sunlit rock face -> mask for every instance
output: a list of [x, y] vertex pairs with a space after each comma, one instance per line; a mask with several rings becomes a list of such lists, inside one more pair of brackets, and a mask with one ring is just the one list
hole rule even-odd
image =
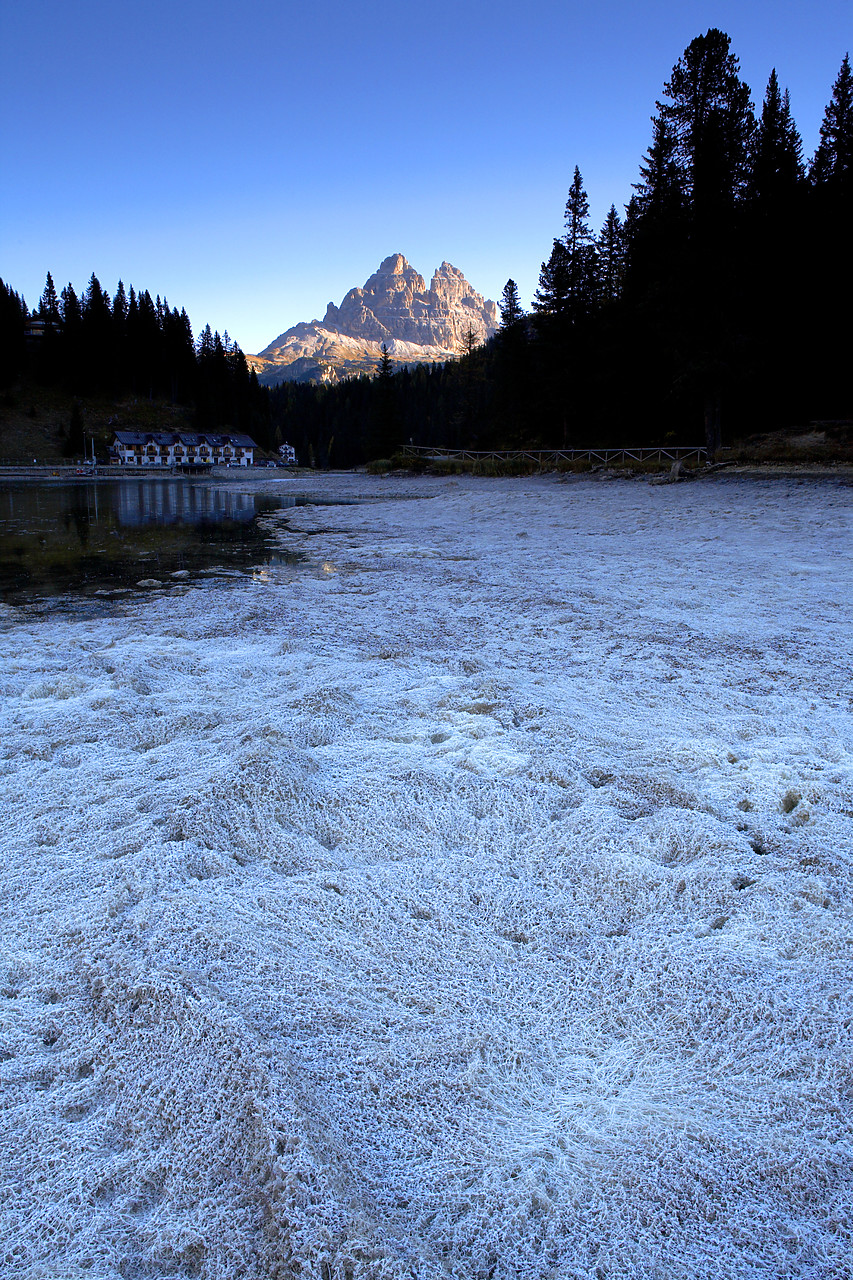
[[332, 381], [375, 369], [384, 342], [395, 365], [439, 362], [459, 354], [471, 332], [475, 342], [482, 343], [496, 331], [499, 318], [496, 304], [475, 291], [458, 268], [445, 261], [434, 273], [429, 286], [400, 253], [387, 257], [361, 288], [351, 288], [338, 307], [330, 302], [323, 319], [293, 326], [278, 337], [257, 356], [250, 359], [262, 382], [271, 385], [283, 380]]

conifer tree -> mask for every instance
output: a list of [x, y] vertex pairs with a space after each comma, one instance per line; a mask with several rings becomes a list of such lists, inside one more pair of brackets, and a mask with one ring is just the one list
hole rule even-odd
[[[134, 327], [135, 335], [133, 344], [136, 369], [137, 390], [152, 400], [161, 387], [162, 335], [156, 306], [148, 290], [142, 290], [137, 297], [137, 313]], [[128, 339], [131, 339], [130, 322], [128, 326]], [[130, 321], [130, 306], [128, 320]]]
[[769, 78], [761, 113], [755, 132], [750, 190], [756, 198], [776, 201], [785, 199], [804, 175], [802, 156], [802, 143], [791, 114], [788, 90], [781, 94], [775, 68]]
[[120, 326], [126, 322], [128, 309], [128, 302], [123, 281], [119, 279], [115, 295], [113, 299], [112, 310], [113, 318]]
[[826, 108], [820, 131], [820, 142], [811, 165], [810, 178], [815, 185], [829, 184], [840, 189], [849, 190], [853, 181], [853, 74], [851, 70], [849, 53], [844, 58], [837, 78], [833, 86], [832, 98]]
[[583, 186], [582, 177], [579, 169], [576, 165], [566, 204], [565, 215], [566, 230], [564, 240], [571, 257], [592, 242], [592, 234], [588, 225], [589, 205], [587, 194]]
[[560, 319], [566, 314], [571, 289], [569, 253], [564, 241], [555, 239], [548, 259], [541, 266], [538, 286], [532, 304], [532, 308], [536, 316], [546, 321]]
[[674, 68], [663, 89], [670, 101], [656, 103], [660, 118], [670, 129], [675, 143], [675, 157], [679, 166], [682, 185], [692, 204], [694, 216], [712, 216], [717, 208], [733, 204], [744, 192], [749, 172], [749, 148], [755, 124], [749, 88], [740, 78], [738, 59], [730, 52], [730, 36], [712, 27], [705, 35], [694, 38]]
[[620, 297], [624, 280], [627, 247], [624, 227], [614, 205], [611, 205], [597, 243], [598, 279], [598, 295], [601, 302], [605, 303], [614, 301]]
[[128, 302], [123, 282], [120, 278], [112, 303], [111, 359], [113, 370], [113, 385], [116, 390], [125, 390], [128, 378], [127, 326]]
[[502, 292], [501, 299], [498, 305], [501, 313], [500, 333], [505, 333], [518, 324], [523, 319], [524, 313], [520, 303], [518, 288], [515, 281], [511, 277], [506, 283]]
[[640, 169], [641, 182], [634, 184], [636, 198], [634, 213], [652, 218], [658, 223], [671, 223], [683, 216], [686, 202], [681, 173], [676, 156], [676, 139], [673, 130], [664, 117], [652, 117], [653, 139], [647, 155], [643, 159]]
[[67, 332], [70, 328], [79, 327], [82, 323], [82, 308], [78, 297], [70, 281], [61, 293], [61, 312], [63, 324]]
[[[364, 443], [368, 459], [386, 459], [392, 456], [400, 445], [398, 407], [393, 369], [387, 345], [383, 342], [380, 349], [381, 353], [373, 383], [372, 406], [369, 415]], [[330, 449], [327, 438], [324, 453], [327, 461]]]
[[566, 231], [564, 241], [568, 254], [568, 313], [571, 320], [576, 322], [593, 309], [595, 298], [596, 254], [594, 237], [589, 225], [589, 204], [579, 168], [575, 166], [565, 211]]
[[59, 301], [52, 276], [48, 271], [45, 286], [39, 303], [38, 314], [44, 325], [42, 335], [38, 345], [36, 363], [36, 376], [39, 381], [49, 384], [54, 382], [62, 375], [61, 338], [61, 315]]
[[25, 356], [25, 325], [27, 317], [27, 309], [22, 298], [0, 279], [0, 386], [5, 387], [16, 381], [23, 371]]
[[524, 435], [529, 416], [529, 345], [524, 313], [520, 303], [516, 282], [510, 278], [504, 287], [500, 301], [501, 323], [493, 348], [492, 373], [495, 389], [495, 402], [494, 415], [499, 431], [498, 443], [503, 447], [518, 446], [524, 442]]
[[376, 377], [381, 380], [386, 381], [391, 378], [393, 373], [391, 360], [388, 348], [385, 342], [383, 342], [380, 349], [381, 353], [377, 368]]
[[49, 271], [47, 274], [45, 287], [40, 300], [39, 315], [49, 326], [58, 326], [61, 319], [59, 303], [53, 279]]

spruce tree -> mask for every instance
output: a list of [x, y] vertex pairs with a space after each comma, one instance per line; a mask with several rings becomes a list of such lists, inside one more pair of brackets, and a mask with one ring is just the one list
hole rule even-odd
[[[387, 345], [383, 342], [380, 349], [381, 353], [372, 387], [373, 395], [364, 441], [364, 446], [368, 460], [389, 459], [400, 446], [399, 417], [393, 368]], [[328, 434], [323, 453], [327, 461], [330, 452], [329, 441], [333, 433], [334, 428]]]
[[384, 341], [380, 348], [381, 355], [377, 367], [376, 378], [385, 381], [391, 378], [393, 374], [392, 364], [388, 348]]
[[49, 326], [57, 327], [60, 323], [61, 317], [59, 303], [53, 279], [49, 271], [47, 274], [45, 287], [40, 300], [39, 311], [39, 316]]
[[853, 417], [850, 370], [853, 347], [849, 300], [853, 291], [853, 238], [849, 232], [853, 222], [853, 83], [849, 55], [845, 55], [821, 124], [820, 141], [811, 166], [811, 217], [820, 234], [815, 236], [809, 258], [808, 286], [802, 335], [806, 358], [803, 362], [803, 380], [810, 390], [809, 416], [813, 418], [842, 419]]
[[498, 305], [501, 313], [500, 333], [505, 333], [520, 323], [524, 316], [524, 312], [521, 306], [516, 282], [510, 277], [506, 283], [502, 292], [501, 299]]
[[792, 189], [803, 179], [802, 143], [791, 114], [788, 90], [781, 94], [775, 68], [769, 78], [761, 113], [755, 132], [750, 190], [754, 198], [775, 201], [787, 199]]
[[686, 198], [676, 152], [676, 138], [672, 128], [664, 117], [652, 117], [653, 139], [648, 153], [643, 159], [640, 169], [641, 182], [634, 184], [636, 199], [635, 213], [652, 219], [659, 224], [671, 224], [682, 217], [685, 209]]
[[626, 240], [624, 227], [614, 205], [611, 205], [597, 243], [598, 281], [598, 296], [600, 301], [604, 303], [612, 302], [620, 297], [624, 280], [626, 257]]
[[123, 283], [120, 278], [112, 304], [112, 340], [113, 384], [116, 391], [124, 391], [128, 381], [127, 322], [128, 310], [128, 302]]
[[123, 281], [119, 279], [115, 295], [113, 299], [112, 308], [113, 320], [120, 325], [124, 325], [127, 319], [128, 303]]
[[0, 279], [0, 387], [6, 387], [15, 382], [23, 372], [25, 360], [25, 327], [27, 316], [27, 309], [22, 298]]
[[730, 36], [712, 27], [705, 35], [694, 38], [674, 68], [663, 90], [669, 101], [656, 103], [660, 119], [671, 130], [683, 188], [691, 202], [695, 216], [713, 216], [716, 210], [732, 204], [744, 193], [749, 173], [750, 144], [755, 124], [749, 88], [740, 78], [738, 59], [730, 52]]
[[90, 279], [82, 301], [82, 360], [81, 375], [83, 390], [90, 391], [113, 383], [112, 340], [113, 328], [111, 302], [94, 272]]
[[521, 306], [516, 282], [510, 278], [505, 284], [499, 304], [501, 315], [501, 324], [492, 347], [491, 376], [495, 391], [493, 416], [497, 427], [497, 447], [517, 447], [523, 444], [530, 416], [529, 391], [530, 376], [528, 335], [524, 312]]
[[833, 86], [832, 98], [826, 108], [820, 131], [820, 142], [810, 168], [810, 178], [815, 185], [828, 185], [848, 191], [853, 183], [853, 74], [851, 70], [849, 53], [844, 58], [837, 78]]
[[548, 259], [541, 266], [538, 286], [531, 305], [535, 315], [546, 322], [563, 318], [566, 313], [571, 290], [569, 252], [564, 241], [555, 239]]
[[564, 241], [568, 254], [568, 314], [572, 322], [576, 322], [593, 309], [595, 300], [596, 253], [594, 237], [589, 225], [589, 204], [579, 168], [575, 166], [566, 206], [565, 215], [566, 229]]
[[47, 384], [54, 383], [62, 375], [61, 334], [61, 315], [59, 301], [52, 276], [48, 271], [45, 286], [39, 304], [38, 315], [44, 326], [37, 349], [35, 365], [35, 375], [40, 382]]
[[566, 230], [564, 240], [571, 257], [592, 242], [592, 234], [589, 228], [589, 204], [579, 168], [575, 166], [573, 177], [566, 204], [565, 215]]
[[[136, 389], [151, 400], [162, 388], [162, 334], [155, 304], [148, 290], [142, 290], [137, 297], [137, 310], [134, 326], [134, 356], [136, 371]], [[130, 315], [131, 309], [129, 305], [128, 324], [128, 337], [130, 342], [131, 334]]]

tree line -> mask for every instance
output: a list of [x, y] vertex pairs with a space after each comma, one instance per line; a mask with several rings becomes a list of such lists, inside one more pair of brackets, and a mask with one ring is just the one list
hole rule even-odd
[[282, 386], [272, 392], [273, 417], [288, 438], [298, 436], [319, 463], [342, 466], [408, 442], [439, 447], [503, 448], [706, 442], [714, 450], [731, 435], [800, 423], [853, 418], [851, 367], [853, 76], [845, 55], [824, 114], [817, 151], [807, 164], [788, 93], [772, 70], [758, 114], [726, 34], [714, 28], [693, 40], [671, 71], [652, 119], [651, 140], [623, 214], [612, 205], [598, 233], [592, 228], [582, 173], [575, 167], [564, 210], [564, 228], [545, 258], [529, 312], [524, 311], [515, 282], [508, 279], [500, 303], [501, 329], [484, 347], [466, 349], [453, 363], [314, 388]]
[[[50, 272], [41, 299], [32, 312], [19, 294], [0, 279], [0, 389], [17, 385], [59, 388], [75, 401], [89, 397], [133, 397], [186, 407], [191, 424], [198, 430], [226, 428], [265, 438], [269, 435], [269, 400], [238, 345], [206, 325], [195, 341], [187, 313], [144, 291], [138, 292], [119, 281], [112, 299], [94, 273], [80, 296], [70, 283], [58, 294]], [[73, 430], [67, 446], [73, 454], [77, 443]]]
[[[288, 440], [306, 465], [345, 467], [393, 454], [402, 444], [490, 449], [494, 448], [707, 443], [714, 450], [725, 437], [816, 420], [849, 420], [853, 415], [850, 373], [853, 197], [853, 73], [845, 55], [824, 114], [816, 154], [806, 163], [788, 92], [773, 69], [757, 114], [727, 34], [712, 28], [692, 41], [673, 68], [652, 117], [651, 139], [623, 213], [612, 205], [599, 231], [592, 229], [582, 174], [576, 166], [567, 193], [563, 230], [552, 241], [528, 312], [511, 278], [503, 289], [499, 332], [482, 347], [469, 336], [456, 361], [393, 372], [386, 352], [374, 375], [321, 386], [284, 383], [268, 392], [259, 386], [238, 346], [206, 327], [195, 342], [186, 312], [119, 284], [112, 300], [93, 275], [81, 298], [69, 284], [58, 297], [50, 276], [35, 312], [0, 280], [0, 387], [24, 378], [61, 385], [74, 395], [127, 393], [189, 406], [196, 427], [244, 429], [264, 448]], [[44, 336], [27, 342], [27, 324], [41, 323]]]

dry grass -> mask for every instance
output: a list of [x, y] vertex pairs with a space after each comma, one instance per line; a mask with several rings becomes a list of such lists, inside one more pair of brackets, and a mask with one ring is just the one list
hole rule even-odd
[[[25, 463], [37, 458], [42, 463], [59, 462], [63, 457], [63, 448], [70, 423], [73, 401], [64, 390], [56, 388], [16, 388], [0, 392], [0, 462]], [[186, 429], [189, 425], [187, 408], [162, 401], [128, 397], [119, 399], [93, 396], [81, 398], [80, 403], [86, 436], [94, 437], [96, 452], [105, 457], [112, 430], [121, 428], [157, 430]]]

